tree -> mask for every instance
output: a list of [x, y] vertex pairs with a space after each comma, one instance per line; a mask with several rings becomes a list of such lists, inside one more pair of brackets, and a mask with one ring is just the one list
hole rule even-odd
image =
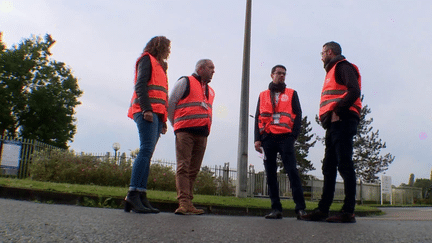
[[[311, 122], [308, 121], [307, 116], [302, 118], [302, 123], [299, 135], [295, 142], [294, 147], [296, 155], [297, 165], [300, 177], [304, 181], [310, 179], [310, 176], [306, 174], [310, 171], [315, 170], [310, 160], [306, 159], [309, 153], [309, 149], [314, 146], [317, 141], [316, 134], [310, 134], [312, 127], [310, 127]], [[277, 157], [277, 162], [280, 168], [283, 169], [283, 164], [280, 155], [279, 153]]]
[[[393, 162], [395, 157], [388, 152], [385, 156], [380, 155], [382, 149], [386, 149], [386, 143], [379, 138], [379, 130], [373, 131], [373, 127], [369, 125], [373, 122], [373, 118], [366, 119], [366, 117], [371, 111], [368, 105], [364, 105], [360, 114], [360, 121], [358, 125], [357, 133], [354, 137], [353, 152], [353, 159], [356, 173], [363, 182], [377, 182], [379, 178], [378, 178], [377, 174], [387, 170], [389, 165]], [[364, 97], [362, 96], [362, 102]]]
[[43, 39], [35, 36], [24, 40], [17, 46], [6, 49], [0, 39], [0, 133], [11, 136], [19, 136], [24, 138], [33, 139], [62, 148], [67, 148], [67, 142], [72, 140], [76, 130], [74, 108], [81, 103], [77, 100], [82, 94], [76, 78], [72, 74], [71, 69], [61, 62], [50, 59], [50, 49], [55, 42], [48, 33]]
[[130, 157], [134, 159], [136, 158], [138, 154], [140, 149], [138, 148], [130, 152]]
[[422, 188], [422, 193], [426, 199], [428, 193], [432, 187], [432, 181], [428, 179], [418, 178], [420, 179], [416, 179], [413, 185], [414, 187], [418, 187]]
[[411, 173], [409, 177], [409, 181], [408, 186], [411, 186], [411, 188], [414, 184], [414, 178], [415, 178], [413, 173]]
[[[366, 105], [364, 105], [361, 110], [360, 115], [360, 120], [357, 129], [357, 133], [354, 137], [353, 146], [353, 158], [356, 174], [362, 181], [371, 183], [378, 182], [378, 178], [377, 174], [387, 170], [389, 165], [393, 162], [395, 157], [389, 153], [383, 156], [380, 155], [382, 149], [386, 149], [386, 143], [379, 139], [379, 130], [373, 131], [373, 127], [369, 125], [373, 122], [373, 118], [367, 119], [366, 121], [366, 116], [371, 113], [371, 109]], [[318, 116], [315, 116], [316, 122], [321, 125]], [[325, 139], [318, 137], [318, 140], [324, 143]], [[360, 97], [363, 103], [364, 96]]]

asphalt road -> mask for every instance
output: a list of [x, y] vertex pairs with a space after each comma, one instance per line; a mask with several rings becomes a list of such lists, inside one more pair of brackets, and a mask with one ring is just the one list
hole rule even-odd
[[4, 199], [0, 199], [0, 242], [432, 242], [432, 208], [396, 208], [383, 209], [387, 214], [383, 216], [363, 217], [357, 217], [357, 224], [334, 224], [322, 222], [310, 222], [300, 221], [293, 218], [285, 218], [281, 220], [267, 220], [262, 217], [222, 216], [207, 215], [193, 216], [181, 216], [171, 213], [145, 214], [126, 213], [122, 210], [116, 209], [93, 208], [67, 205], [42, 204], [33, 202]]

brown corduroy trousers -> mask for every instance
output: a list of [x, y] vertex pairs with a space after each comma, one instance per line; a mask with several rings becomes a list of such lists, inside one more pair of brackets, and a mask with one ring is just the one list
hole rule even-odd
[[176, 155], [177, 163], [176, 180], [177, 198], [180, 202], [183, 201], [191, 201], [193, 198], [193, 189], [195, 181], [200, 170], [206, 147], [207, 141], [207, 137], [203, 136], [199, 136], [186, 132], [177, 132], [176, 135]]

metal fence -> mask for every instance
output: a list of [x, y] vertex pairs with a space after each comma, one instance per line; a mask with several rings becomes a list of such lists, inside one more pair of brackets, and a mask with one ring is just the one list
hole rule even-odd
[[15, 137], [4, 136], [0, 135], [0, 174], [5, 175], [15, 175], [19, 178], [26, 178], [28, 175], [28, 167], [31, 162], [31, 156], [34, 152], [39, 151], [43, 149], [58, 149], [57, 147], [46, 144], [33, 139], [13, 138]]
[[[28, 175], [28, 167], [31, 162], [31, 155], [36, 151], [44, 149], [57, 149], [59, 148], [31, 139], [25, 139], [0, 136], [0, 172], [4, 175], [17, 175], [18, 178], [26, 178]], [[250, 197], [268, 197], [267, 179], [264, 171], [256, 172], [251, 164], [249, 168], [247, 176], [247, 195]], [[412, 204], [418, 199], [422, 199], [422, 189], [414, 187], [400, 187], [392, 189], [392, 195], [383, 195], [383, 202], [395, 204]], [[357, 200], [361, 203], [365, 202], [374, 203], [381, 203], [381, 184], [357, 183]], [[222, 166], [205, 166], [201, 169], [210, 171], [218, 181], [227, 183], [235, 187], [237, 178], [237, 171], [228, 167], [230, 163], [226, 163]], [[306, 195], [312, 200], [319, 200], [321, 197], [323, 184], [323, 180], [310, 180], [305, 182], [304, 189]], [[291, 189], [289, 179], [286, 174], [278, 173], [279, 188], [281, 197], [288, 198], [292, 197]], [[104, 154], [86, 154], [102, 159], [114, 159], [118, 164], [128, 160], [133, 163], [134, 158], [127, 157], [125, 153], [111, 155], [109, 152]], [[344, 197], [344, 186], [342, 182], [337, 182], [334, 197], [334, 201], [343, 201]], [[150, 162], [172, 167], [175, 172], [177, 164], [167, 160], [154, 159]]]
[[[418, 199], [422, 199], [422, 189], [415, 187], [400, 187], [392, 189], [392, 196], [390, 199], [390, 195], [383, 195], [383, 202], [389, 204], [412, 204]], [[249, 167], [247, 178], [247, 195], [250, 197], [268, 197], [267, 179], [264, 172], [255, 172], [254, 168], [251, 164]], [[357, 182], [356, 196], [358, 203], [373, 203], [380, 204], [381, 200], [381, 184]], [[234, 187], [236, 185], [237, 171], [229, 168], [229, 163], [224, 163], [224, 166], [204, 167], [201, 170], [208, 170], [214, 173], [215, 178], [219, 178], [227, 183], [231, 183]], [[323, 180], [319, 180], [318, 179], [305, 181], [303, 188], [306, 196], [313, 201], [318, 201], [321, 197], [323, 185]], [[292, 198], [292, 192], [288, 176], [282, 173], [278, 173], [279, 188], [280, 196], [283, 198]], [[344, 191], [344, 186], [343, 182], [336, 182], [334, 198], [335, 201], [343, 201], [345, 196]], [[170, 166], [175, 170], [176, 166], [176, 163], [167, 161], [157, 160], [153, 160], [152, 163], [158, 163]]]

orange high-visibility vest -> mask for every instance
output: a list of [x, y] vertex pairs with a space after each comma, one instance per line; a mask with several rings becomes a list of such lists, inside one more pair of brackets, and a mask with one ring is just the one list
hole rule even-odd
[[[337, 62], [330, 70], [326, 76], [321, 95], [319, 114], [320, 120], [325, 113], [333, 111], [337, 104], [339, 102], [347, 95], [348, 91], [346, 86], [337, 83], [335, 73], [336, 67], [339, 62], [346, 61], [346, 59]], [[359, 115], [362, 107], [360, 96], [349, 109], [349, 110], [353, 111]], [[356, 65], [352, 64], [356, 70], [359, 75], [358, 82], [361, 90], [361, 78], [358, 67]]]
[[270, 94], [271, 90], [267, 90], [260, 93], [259, 124], [259, 130], [261, 134], [265, 132], [269, 134], [280, 134], [291, 133], [294, 125], [294, 121], [296, 116], [293, 112], [292, 107], [292, 101], [294, 90], [287, 87], [284, 92], [280, 93], [277, 104], [273, 107]]
[[173, 121], [174, 119], [174, 131], [184, 128], [207, 126], [210, 132], [212, 120], [212, 106], [215, 95], [214, 91], [208, 84], [208, 99], [205, 93], [205, 86], [193, 76], [189, 76], [189, 85], [190, 91], [188, 96], [180, 100], [175, 107]]
[[[134, 83], [136, 84], [137, 80], [138, 68], [138, 64], [142, 57], [148, 55], [150, 58], [152, 69], [152, 74], [150, 80], [147, 85], [148, 87], [148, 93], [152, 109], [154, 113], [161, 114], [163, 118], [163, 122], [167, 121], [168, 92], [168, 83], [166, 74], [164, 70], [157, 60], [153, 56], [147, 52], [145, 52], [138, 59], [136, 63]], [[128, 116], [132, 119], [134, 114], [138, 112], [142, 112], [136, 92], [134, 90], [131, 102], [128, 112]]]

